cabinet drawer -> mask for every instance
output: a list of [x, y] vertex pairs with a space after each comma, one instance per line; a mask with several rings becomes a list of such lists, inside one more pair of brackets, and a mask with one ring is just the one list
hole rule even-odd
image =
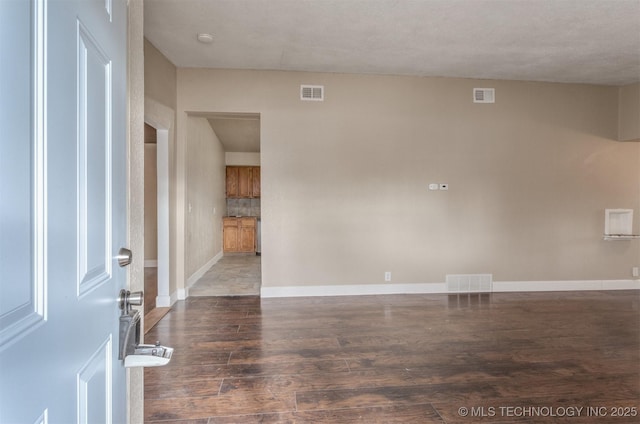
[[240, 226], [245, 227], [255, 227], [256, 225], [256, 219], [254, 218], [240, 218], [239, 220]]

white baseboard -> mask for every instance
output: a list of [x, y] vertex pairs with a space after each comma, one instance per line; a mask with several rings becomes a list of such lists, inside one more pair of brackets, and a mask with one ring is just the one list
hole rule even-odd
[[156, 301], [157, 307], [169, 307], [179, 300], [187, 300], [189, 288], [196, 282], [216, 263], [222, 258], [224, 252], [220, 252], [210, 260], [187, 280], [187, 287], [175, 291], [168, 296], [158, 296]]
[[185, 300], [187, 297], [187, 289], [179, 289], [171, 295], [172, 300], [172, 304], [176, 302], [178, 300]]
[[179, 290], [175, 291], [168, 296], [158, 296], [156, 299], [156, 307], [170, 307], [179, 300], [184, 300], [187, 298], [184, 296], [185, 290], [180, 288]]
[[145, 259], [144, 262], [144, 266], [145, 268], [150, 267], [157, 268], [158, 264], [157, 260], [155, 259]]
[[168, 307], [172, 306], [175, 301], [172, 301], [172, 300], [171, 296], [157, 296], [156, 299], [156, 307]]
[[640, 289], [640, 280], [572, 280], [567, 281], [532, 281], [510, 282], [493, 282], [493, 292], [523, 292], [546, 291], [578, 291], [601, 290], [621, 290]]
[[274, 297], [294, 297], [317, 296], [339, 296], [362, 295], [401, 294], [440, 293], [446, 293], [446, 283], [420, 283], [418, 284], [395, 284], [353, 285], [304, 286], [272, 287], [261, 287], [261, 297], [265, 298]]
[[[289, 297], [343, 296], [356, 295], [412, 294], [448, 294], [446, 283], [390, 284], [360, 285], [299, 286], [261, 287], [261, 297], [266, 298]], [[505, 282], [493, 281], [493, 292], [524, 292], [547, 291], [577, 291], [600, 290], [640, 290], [640, 280], [583, 280], [581, 281], [535, 281]]]

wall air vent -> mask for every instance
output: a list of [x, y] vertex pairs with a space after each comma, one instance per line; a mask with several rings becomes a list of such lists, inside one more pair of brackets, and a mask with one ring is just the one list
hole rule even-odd
[[324, 101], [324, 86], [314, 85], [300, 85], [300, 96], [301, 100], [306, 101]]
[[495, 103], [495, 88], [473, 88], [473, 99], [474, 103]]
[[446, 275], [446, 279], [447, 291], [450, 293], [489, 293], [493, 291], [492, 284], [492, 274], [463, 274], [461, 275]]

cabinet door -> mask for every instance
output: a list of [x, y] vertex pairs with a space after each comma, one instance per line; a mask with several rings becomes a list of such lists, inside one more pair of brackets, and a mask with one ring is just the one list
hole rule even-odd
[[223, 230], [223, 251], [228, 252], [237, 252], [239, 249], [238, 240], [239, 238], [238, 223], [236, 219], [224, 219]]
[[261, 195], [261, 180], [260, 167], [253, 167], [252, 170], [252, 196], [255, 198], [259, 198]]
[[235, 198], [239, 196], [239, 169], [236, 167], [226, 167], [226, 198]]
[[240, 242], [239, 251], [244, 252], [255, 252], [255, 227], [249, 227], [241, 226], [240, 229]]
[[251, 167], [238, 167], [238, 197], [243, 198], [248, 198], [252, 197], [252, 182], [251, 184], [252, 171]]

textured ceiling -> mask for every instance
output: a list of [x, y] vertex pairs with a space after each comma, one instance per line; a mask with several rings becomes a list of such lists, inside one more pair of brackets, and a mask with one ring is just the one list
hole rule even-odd
[[[196, 67], [432, 76], [622, 85], [640, 81], [640, 0], [144, 0], [145, 37], [178, 67]], [[210, 115], [206, 117], [227, 151], [260, 151], [259, 117]], [[215, 39], [212, 44], [198, 43], [197, 33], [211, 33]]]
[[197, 117], [206, 119], [218, 138], [226, 152], [260, 152], [260, 113], [254, 113], [196, 112], [190, 112], [189, 116]]
[[208, 119], [210, 125], [223, 145], [226, 151], [241, 152], [260, 152], [260, 121], [259, 116], [254, 119], [243, 119], [224, 117], [216, 117]]
[[[144, 0], [146, 38], [178, 67], [196, 67], [388, 74], [544, 81], [620, 85], [640, 81], [640, 0]], [[208, 45], [198, 43], [195, 36], [200, 32], [213, 34], [214, 42]]]

